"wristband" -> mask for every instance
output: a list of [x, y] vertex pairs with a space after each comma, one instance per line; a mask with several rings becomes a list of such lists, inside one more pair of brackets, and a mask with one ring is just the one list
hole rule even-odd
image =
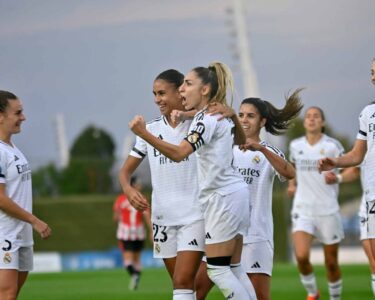
[[336, 175], [337, 183], [341, 183], [343, 179], [343, 176], [340, 174], [338, 174]]

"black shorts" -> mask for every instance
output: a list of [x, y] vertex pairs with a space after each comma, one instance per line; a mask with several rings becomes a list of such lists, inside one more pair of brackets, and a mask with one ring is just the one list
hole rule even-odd
[[140, 251], [143, 249], [144, 245], [144, 240], [139, 240], [129, 241], [119, 240], [120, 248], [124, 251]]

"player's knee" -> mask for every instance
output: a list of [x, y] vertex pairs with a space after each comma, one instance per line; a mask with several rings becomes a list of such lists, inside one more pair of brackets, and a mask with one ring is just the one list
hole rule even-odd
[[325, 261], [325, 265], [328, 273], [333, 274], [339, 272], [339, 267], [338, 263], [336, 259], [326, 259]]
[[301, 266], [305, 266], [310, 265], [310, 263], [309, 256], [305, 254], [298, 254], [297, 252], [296, 257], [296, 259], [299, 265]]
[[180, 273], [176, 274], [176, 272], [173, 277], [173, 285], [174, 289], [194, 289], [194, 277], [188, 276], [186, 274]]

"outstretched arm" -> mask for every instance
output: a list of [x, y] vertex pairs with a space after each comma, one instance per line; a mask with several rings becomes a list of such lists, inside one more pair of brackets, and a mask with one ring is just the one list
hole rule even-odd
[[129, 122], [129, 127], [133, 132], [144, 140], [158, 150], [167, 157], [176, 162], [180, 162], [187, 157], [193, 152], [193, 148], [188, 142], [184, 140], [178, 145], [174, 145], [166, 142], [158, 138], [153, 135], [148, 131], [147, 131], [143, 117], [138, 115], [139, 116], [135, 116], [131, 122]]
[[262, 152], [273, 167], [280, 175], [288, 179], [293, 179], [295, 176], [295, 169], [292, 164], [287, 161], [286, 160], [264, 146], [257, 142], [251, 139], [247, 139], [246, 144], [242, 145], [240, 149], [247, 149], [253, 151], [258, 151]]
[[357, 139], [351, 151], [347, 153], [340, 157], [334, 158], [327, 157], [319, 160], [318, 165], [320, 171], [326, 171], [330, 170], [334, 168], [344, 168], [348, 167], [357, 166], [362, 163], [363, 160], [367, 151], [367, 144], [365, 140]]

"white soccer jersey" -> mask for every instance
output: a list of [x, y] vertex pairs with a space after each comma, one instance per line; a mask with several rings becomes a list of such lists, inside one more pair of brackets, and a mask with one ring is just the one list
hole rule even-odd
[[338, 198], [338, 184], [325, 184], [324, 172], [320, 173], [317, 168], [319, 159], [326, 157], [337, 157], [342, 155], [344, 150], [341, 144], [335, 139], [323, 134], [320, 140], [315, 145], [310, 145], [305, 137], [301, 137], [292, 141], [290, 145], [290, 161], [294, 163], [296, 168], [297, 189], [294, 197], [292, 213], [300, 214], [306, 216], [317, 216], [328, 215], [339, 211]]
[[190, 128], [189, 133], [186, 139], [191, 145], [196, 153], [198, 164], [199, 199], [204, 202], [215, 192], [221, 195], [227, 195], [241, 189], [246, 185], [241, 177], [232, 165], [233, 157], [233, 141], [232, 130], [234, 126], [233, 122], [229, 119], [217, 120], [221, 115], [213, 115], [205, 114], [205, 109], [196, 114]]
[[[241, 151], [236, 145], [233, 150], [234, 158], [233, 164], [237, 170], [243, 177], [244, 181], [248, 184], [249, 191], [251, 196], [250, 201], [252, 207], [250, 221], [250, 226], [248, 235], [244, 237], [244, 244], [263, 241], [270, 241], [273, 248], [273, 228], [272, 205], [272, 189], [275, 176], [277, 175], [282, 182], [286, 179], [277, 173], [263, 153], [259, 151]], [[278, 149], [263, 141], [259, 144], [261, 144], [274, 153], [285, 159], [284, 154]]]
[[[142, 139], [137, 136], [135, 145], [129, 155], [143, 159], [147, 154], [151, 171], [152, 189], [152, 222], [159, 225], [168, 226], [186, 225], [203, 218], [202, 210], [198, 200], [197, 164], [195, 154], [189, 156], [179, 163], [172, 161]], [[148, 123], [146, 127], [149, 132], [161, 139], [173, 144], [179, 144], [185, 138], [192, 121], [186, 121], [182, 122], [175, 128], [170, 126], [166, 118], [162, 116]]]
[[[32, 212], [32, 196], [31, 171], [28, 163], [25, 157], [15, 145], [11, 146], [1, 141], [0, 142], [0, 183], [6, 185], [6, 194], [11, 199], [19, 206], [30, 213]], [[12, 217], [0, 210], [0, 239], [1, 245], [5, 239], [9, 241], [16, 247], [25, 247], [32, 246], [33, 244], [32, 226], [28, 223]]]
[[365, 163], [364, 168], [365, 172], [362, 181], [363, 179], [364, 194], [367, 201], [371, 201], [375, 200], [375, 104], [372, 104], [365, 107], [362, 111], [359, 117], [359, 131], [357, 135], [357, 139], [364, 140], [367, 142], [366, 164]]

